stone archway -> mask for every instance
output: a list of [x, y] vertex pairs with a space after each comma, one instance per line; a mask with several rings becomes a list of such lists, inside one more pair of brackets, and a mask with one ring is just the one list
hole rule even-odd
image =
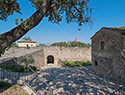
[[47, 64], [49, 65], [54, 64], [54, 57], [51, 55], [50, 54], [47, 58]]

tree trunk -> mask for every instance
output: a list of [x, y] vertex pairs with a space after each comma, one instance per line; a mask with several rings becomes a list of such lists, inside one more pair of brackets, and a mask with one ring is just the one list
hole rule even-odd
[[3, 49], [4, 50], [10, 45], [14, 42], [21, 38], [21, 37], [34, 27], [37, 26], [42, 19], [43, 18], [50, 7], [50, 0], [42, 0], [42, 4], [40, 8], [30, 17], [22, 23], [16, 27], [11, 30], [0, 35], [0, 56]]

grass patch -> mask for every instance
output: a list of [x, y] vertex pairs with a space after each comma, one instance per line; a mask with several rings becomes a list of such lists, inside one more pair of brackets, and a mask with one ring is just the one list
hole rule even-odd
[[15, 63], [3, 63], [5, 64], [0, 64], [0, 68], [10, 71], [15, 72], [24, 72], [25, 67], [23, 65], [19, 65]]
[[40, 71], [40, 67], [32, 66], [30, 66], [33, 70], [37, 72], [38, 71]]
[[[25, 72], [27, 70], [27, 72], [31, 72], [31, 70], [29, 69], [26, 69], [26, 66], [15, 63], [3, 63], [5, 64], [0, 64], [0, 68], [13, 72]], [[40, 67], [33, 66], [29, 66], [35, 71], [39, 71], [40, 69]]]
[[16, 85], [14, 85], [10, 88], [12, 89], [16, 89], [15, 90], [17, 89]]
[[77, 67], [88, 66], [92, 65], [90, 61], [63, 61], [62, 63], [69, 67]]

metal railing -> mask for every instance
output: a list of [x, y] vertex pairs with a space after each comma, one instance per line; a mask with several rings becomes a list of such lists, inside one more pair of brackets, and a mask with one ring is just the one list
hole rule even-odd
[[109, 95], [125, 95], [125, 85], [121, 87]]
[[6, 59], [8, 60], [4, 59], [6, 60], [2, 59], [5, 60], [1, 62], [0, 65], [0, 82], [4, 82], [14, 84], [18, 83], [18, 81], [22, 76], [23, 78], [22, 79], [26, 80], [24, 79], [25, 77], [24, 78], [25, 74], [20, 72], [21, 73], [17, 72], [9, 71], [8, 68], [11, 69], [12, 66], [13, 65], [8, 63], [7, 65], [6, 62], [12, 61], [15, 59]]
[[[30, 80], [31, 82], [30, 77], [29, 79], [27, 74], [25, 83], [33, 92], [34, 93], [36, 94], [34, 95], [53, 95], [53, 89], [49, 88], [47, 92], [44, 92], [43, 90], [43, 93], [38, 92], [41, 90], [42, 91], [42, 89], [41, 89], [38, 91], [33, 87], [30, 85]], [[37, 81], [47, 84], [45, 85], [49, 87], [49, 85], [45, 82], [41, 81], [42, 78], [40, 77], [38, 73], [33, 70], [30, 66], [26, 65], [26, 69], [29, 69], [30, 69], [33, 74], [33, 76], [36, 77], [34, 78], [39, 80]], [[37, 84], [36, 86], [38, 86]], [[26, 71], [27, 71], [28, 70], [26, 70]]]
[[[40, 77], [38, 73], [33, 70], [30, 66], [27, 65], [29, 64], [24, 65], [24, 72], [14, 72], [6, 69], [10, 67], [12, 67], [11, 64], [10, 65], [8, 61], [11, 61], [15, 59], [13, 58], [11, 59], [3, 59], [1, 63], [0, 64], [0, 82], [4, 82], [14, 84], [19, 84], [29, 86], [27, 87], [31, 89], [29, 90], [32, 90], [35, 95], [42, 95], [40, 92], [39, 94], [39, 91], [44, 92], [44, 91], [41, 90], [43, 89], [36, 90], [38, 89], [34, 88], [37, 87], [38, 87], [38, 85], [34, 83], [34, 84], [36, 86], [34, 87], [32, 87], [31, 83], [32, 85], [33, 83], [31, 80], [33, 79], [31, 78], [33, 75], [33, 78], [37, 79], [39, 82], [44, 84], [49, 87], [49, 86], [45, 81], [41, 81], [43, 80], [43, 77]], [[49, 88], [47, 92], [45, 92], [46, 94], [42, 94], [44, 95], [53, 95], [53, 89]], [[5, 63], [8, 62], [8, 64]], [[22, 81], [21, 82], [21, 83], [18, 82]], [[30, 69], [30, 73], [29, 71]], [[7, 65], [7, 68], [6, 67]]]
[[[44, 91], [41, 90], [43, 89], [40, 89], [38, 90], [32, 86], [31, 83], [32, 83], [31, 80], [30, 76], [34, 76], [36, 80], [37, 78], [39, 82], [43, 83], [47, 86], [49, 87], [48, 83], [45, 82], [40, 79], [42, 79], [44, 78], [39, 76], [40, 74], [39, 73], [34, 71], [30, 66], [29, 67], [27, 63], [25, 66], [25, 72], [24, 73], [12, 72], [5, 70], [7, 69], [0, 68], [0, 81], [10, 83], [16, 84], [20, 78], [21, 78], [24, 83], [24, 85], [27, 85], [35, 94], [36, 95], [53, 95], [53, 89], [51, 88], [49, 88], [47, 92], [45, 92], [45, 93], [47, 94], [42, 94], [38, 91], [41, 91], [44, 92]], [[116, 90], [112, 93], [109, 95], [125, 95], [125, 85]], [[29, 74], [28, 69], [30, 69], [30, 73]], [[69, 67], [65, 66], [63, 67], [67, 67], [67, 68]], [[37, 84], [34, 85], [39, 86]], [[61, 62], [60, 63], [61, 65]]]

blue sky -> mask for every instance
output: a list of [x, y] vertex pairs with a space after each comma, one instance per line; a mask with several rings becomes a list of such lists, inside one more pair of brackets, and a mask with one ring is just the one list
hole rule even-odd
[[[92, 23], [85, 25], [82, 27], [81, 31], [78, 31], [77, 29], [78, 27], [76, 23], [73, 23], [67, 24], [64, 19], [59, 25], [48, 22], [46, 18], [45, 18], [41, 21], [39, 25], [34, 28], [27, 33], [26, 36], [29, 36], [33, 39], [31, 40], [37, 41], [38, 45], [40, 43], [50, 44], [54, 42], [67, 41], [72, 41], [76, 38], [74, 37], [77, 36], [78, 41], [83, 41], [81, 42], [89, 43], [91, 42], [90, 39], [94, 34], [96, 32], [103, 27], [116, 27], [125, 26], [125, 0], [90, 0], [90, 2], [89, 3], [91, 8], [93, 8], [92, 19]], [[24, 20], [30, 16], [35, 12], [35, 9], [31, 7], [31, 5], [29, 1], [27, 0], [17, 0], [20, 2], [21, 6], [21, 11], [23, 14], [21, 15], [16, 13], [13, 15], [8, 17], [8, 18], [7, 22], [1, 21], [0, 22], [0, 33], [2, 33], [6, 32], [11, 29], [15, 27], [15, 18], [23, 18]], [[20, 40], [22, 40], [21, 38]]]

